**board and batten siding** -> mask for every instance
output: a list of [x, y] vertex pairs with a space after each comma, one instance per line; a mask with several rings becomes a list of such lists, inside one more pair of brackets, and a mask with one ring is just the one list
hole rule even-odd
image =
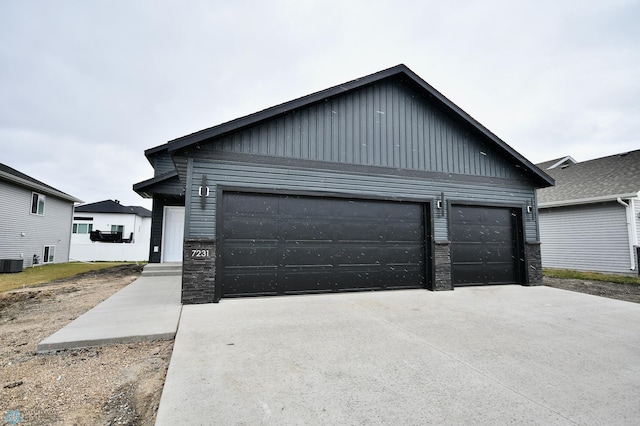
[[[385, 81], [315, 103], [273, 118], [267, 121], [206, 142], [191, 150], [192, 156], [214, 155], [218, 152], [233, 153], [347, 164], [513, 179], [522, 179], [521, 170], [503, 155], [493, 142], [489, 142], [474, 129], [400, 81]], [[185, 162], [177, 166], [182, 180]]]
[[[216, 238], [216, 206], [217, 189], [219, 185], [237, 188], [243, 187], [254, 189], [290, 191], [328, 193], [337, 193], [359, 198], [380, 197], [391, 200], [396, 199], [404, 199], [431, 201], [439, 198], [443, 191], [447, 200], [473, 202], [487, 204], [508, 204], [525, 207], [534, 197], [534, 189], [523, 183], [518, 185], [512, 180], [510, 185], [505, 185], [499, 180], [494, 184], [457, 182], [453, 179], [449, 180], [430, 180], [414, 178], [297, 168], [271, 165], [262, 165], [235, 162], [194, 160], [192, 168], [193, 183], [186, 195], [189, 238]], [[448, 241], [447, 217], [435, 209], [434, 218], [434, 236], [436, 241]], [[528, 241], [537, 241], [536, 222], [529, 213], [524, 215], [526, 237]], [[207, 176], [210, 194], [206, 199], [206, 206], [202, 208], [198, 188], [203, 174]]]
[[169, 153], [164, 151], [154, 154], [153, 161], [154, 172], [154, 176], [158, 176], [175, 170], [174, 164], [172, 159]]
[[539, 217], [542, 263], [544, 267], [609, 273], [630, 274], [628, 235], [626, 213], [624, 207], [615, 202], [607, 203], [539, 209]]
[[32, 190], [0, 181], [0, 224], [0, 259], [24, 259], [23, 267], [28, 267], [32, 265], [33, 254], [39, 256], [42, 263], [44, 245], [55, 246], [55, 256], [54, 263], [69, 262], [69, 252], [73, 211], [73, 203], [46, 194], [45, 209], [43, 216], [30, 214]]

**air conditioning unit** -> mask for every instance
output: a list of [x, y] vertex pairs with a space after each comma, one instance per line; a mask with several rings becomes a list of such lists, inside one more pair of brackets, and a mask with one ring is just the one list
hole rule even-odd
[[23, 271], [23, 259], [2, 259], [0, 262], [0, 272], [5, 273], [18, 273]]

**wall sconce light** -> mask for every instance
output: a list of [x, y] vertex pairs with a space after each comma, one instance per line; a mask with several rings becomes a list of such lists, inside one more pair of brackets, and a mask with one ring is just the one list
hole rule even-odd
[[440, 211], [440, 215], [443, 216], [445, 215], [445, 199], [444, 192], [441, 192], [439, 200], [436, 200], [436, 208]]
[[201, 207], [203, 210], [206, 206], [206, 197], [208, 197], [210, 193], [209, 187], [207, 185], [207, 179], [206, 175], [203, 175], [202, 178], [201, 185], [198, 190], [198, 194], [201, 198]]
[[530, 205], [528, 205], [527, 208], [527, 213], [529, 213], [529, 214], [533, 213], [533, 207]]

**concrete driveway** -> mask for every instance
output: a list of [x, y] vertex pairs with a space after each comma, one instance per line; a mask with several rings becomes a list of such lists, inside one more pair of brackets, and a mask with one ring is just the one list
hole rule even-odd
[[157, 425], [314, 424], [562, 424], [637, 424], [640, 417], [640, 305], [545, 287], [494, 286], [456, 289], [452, 292], [431, 292], [419, 290], [263, 298], [225, 299], [218, 304], [184, 306], [157, 418]]

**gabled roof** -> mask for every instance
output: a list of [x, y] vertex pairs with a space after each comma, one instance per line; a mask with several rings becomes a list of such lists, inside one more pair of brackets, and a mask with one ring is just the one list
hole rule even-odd
[[10, 167], [0, 163], [0, 179], [11, 182], [17, 185], [25, 187], [31, 190], [54, 196], [67, 201], [74, 202], [82, 202], [78, 199], [31, 177]]
[[565, 162], [559, 167], [549, 168], [556, 160], [547, 161], [538, 165], [557, 181], [555, 187], [538, 189], [538, 202], [540, 207], [548, 207], [577, 204], [583, 204], [615, 200], [619, 197], [623, 199], [637, 197], [640, 191], [640, 150], [629, 152], [582, 162], [573, 163]]
[[515, 161], [523, 166], [523, 169], [529, 172], [541, 186], [548, 186], [553, 185], [553, 180], [532, 163], [487, 129], [404, 65], [400, 64], [391, 68], [296, 99], [219, 125], [196, 132], [170, 141], [166, 144], [149, 149], [144, 152], [147, 158], [156, 153], [165, 149], [171, 154], [195, 145], [200, 142], [236, 131], [244, 127], [251, 126], [259, 123], [340, 94], [355, 90], [391, 78], [398, 78], [409, 83], [425, 96], [452, 113], [457, 118], [467, 123], [493, 142], [504, 152]]
[[75, 207], [74, 212], [101, 213], [128, 214], [135, 214], [142, 217], [151, 217], [151, 211], [140, 206], [123, 206], [118, 202], [110, 200], [105, 200], [103, 201], [87, 204]]
[[547, 161], [542, 163], [536, 164], [538, 167], [544, 171], [552, 169], [558, 167], [566, 167], [572, 164], [576, 164], [578, 162], [570, 156], [566, 156], [564, 157]]

